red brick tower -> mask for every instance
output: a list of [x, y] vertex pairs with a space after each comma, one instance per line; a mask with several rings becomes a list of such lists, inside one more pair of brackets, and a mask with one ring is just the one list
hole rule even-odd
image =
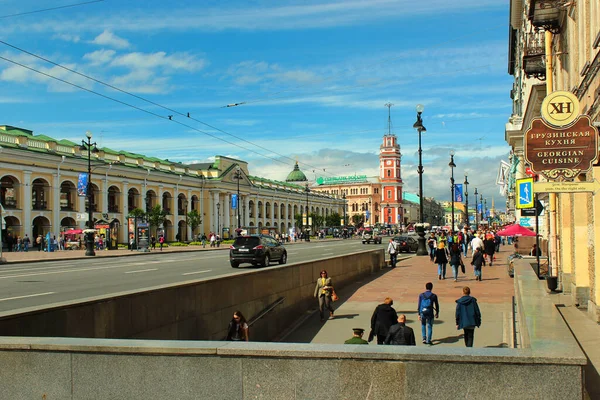
[[385, 105], [388, 107], [388, 133], [383, 136], [383, 142], [380, 148], [380, 171], [381, 193], [379, 212], [381, 217], [380, 220], [383, 224], [393, 226], [401, 223], [403, 219], [402, 210], [402, 192], [401, 163], [401, 156], [400, 147], [396, 135], [391, 133], [391, 120], [390, 111], [392, 104], [389, 103]]

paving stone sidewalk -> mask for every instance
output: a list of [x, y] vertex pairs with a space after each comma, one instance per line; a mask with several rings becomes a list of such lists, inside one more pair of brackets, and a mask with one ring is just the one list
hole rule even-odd
[[[394, 300], [394, 307], [398, 313], [407, 314], [407, 325], [414, 329], [418, 346], [426, 346], [421, 343], [421, 327], [416, 310], [419, 293], [424, 291], [426, 282], [433, 282], [433, 292], [438, 295], [440, 303], [440, 318], [435, 321], [433, 332], [432, 346], [464, 346], [462, 330], [458, 331], [455, 324], [455, 300], [462, 296], [462, 288], [468, 285], [471, 289], [471, 295], [477, 298], [482, 314], [482, 325], [475, 333], [475, 347], [507, 347], [511, 342], [512, 299], [514, 290], [513, 279], [508, 276], [506, 269], [506, 257], [512, 253], [512, 248], [503, 246], [493, 266], [483, 267], [483, 278], [481, 282], [475, 281], [469, 258], [466, 258], [466, 274], [459, 274], [458, 282], [453, 281], [450, 266], [448, 268], [445, 280], [438, 280], [437, 265], [432, 263], [428, 256], [415, 256], [399, 261], [396, 268], [385, 270], [338, 292], [340, 299], [335, 305], [335, 319], [321, 323], [317, 312], [313, 312], [293, 331], [282, 339], [284, 342], [341, 343], [352, 336], [352, 328], [358, 327], [366, 329], [365, 339], [370, 328], [370, 319], [374, 308], [389, 296]], [[370, 345], [377, 345], [374, 340]], [[332, 277], [335, 286], [335, 276]]]

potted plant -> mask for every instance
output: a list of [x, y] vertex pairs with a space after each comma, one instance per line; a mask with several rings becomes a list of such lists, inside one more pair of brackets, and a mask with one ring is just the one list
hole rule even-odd
[[558, 286], [558, 277], [547, 276], [546, 278], [547, 286], [549, 290], [555, 292]]

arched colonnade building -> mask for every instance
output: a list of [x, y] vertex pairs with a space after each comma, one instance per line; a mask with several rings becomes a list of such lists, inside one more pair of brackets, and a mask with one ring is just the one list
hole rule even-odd
[[[227, 227], [232, 234], [238, 226], [237, 210], [232, 208], [232, 195], [238, 192], [237, 170], [239, 167], [240, 225], [252, 233], [259, 233], [267, 229], [271, 232], [286, 232], [295, 226], [294, 216], [305, 212], [308, 197], [309, 213], [325, 216], [343, 211], [343, 198], [311, 191], [307, 193], [304, 186], [271, 180], [249, 175], [247, 162], [217, 155], [214, 162], [188, 165], [127, 152], [102, 148], [92, 155], [91, 200], [94, 220], [107, 220], [117, 226], [119, 243], [126, 243], [128, 238], [127, 216], [135, 208], [150, 210], [159, 203], [167, 213], [164, 228], [167, 241], [189, 240], [201, 233], [220, 232]], [[0, 202], [6, 227], [2, 234], [35, 237], [49, 232], [56, 235], [71, 228], [83, 229], [87, 220], [88, 198], [77, 196], [78, 175], [88, 170], [87, 150], [81, 150], [79, 144], [66, 140], [58, 140], [23, 129], [9, 126], [0, 126]], [[186, 221], [187, 213], [195, 209], [203, 220], [193, 233]]]

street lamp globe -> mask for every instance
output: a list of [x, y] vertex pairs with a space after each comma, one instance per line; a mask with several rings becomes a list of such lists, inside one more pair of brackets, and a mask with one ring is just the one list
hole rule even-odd
[[422, 113], [424, 110], [424, 105], [420, 104], [417, 104], [416, 107], [416, 112], [418, 113]]
[[86, 137], [89, 139], [93, 138], [92, 137], [92, 132], [90, 131], [86, 131]]

